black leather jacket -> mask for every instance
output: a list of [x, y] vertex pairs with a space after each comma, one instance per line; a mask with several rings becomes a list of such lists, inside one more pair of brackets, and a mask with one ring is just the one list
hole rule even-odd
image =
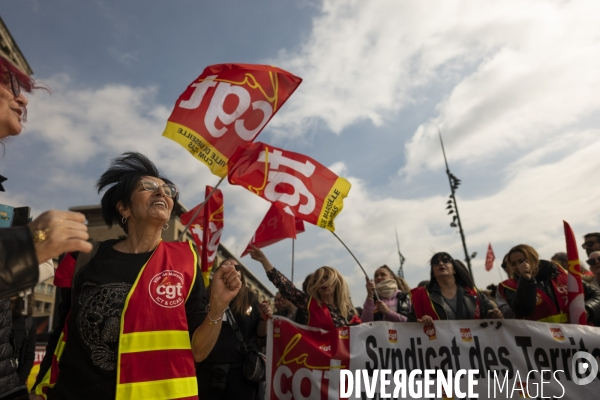
[[17, 373], [17, 365], [15, 357], [14, 342], [12, 326], [12, 315], [10, 307], [10, 299], [0, 300], [0, 395], [1, 395], [19, 386], [20, 382]]
[[28, 227], [22, 226], [23, 227], [5, 228], [0, 229], [0, 299], [6, 299], [16, 294], [20, 291], [32, 287], [36, 285], [39, 277], [39, 268], [31, 233]]
[[[538, 288], [544, 291], [552, 300], [558, 308], [557, 300], [554, 295], [551, 282], [558, 274], [558, 267], [554, 263], [541, 259], [538, 265], [539, 270], [535, 277], [530, 280], [515, 276], [518, 283], [516, 291], [510, 290], [505, 290], [506, 301], [517, 317], [525, 318], [535, 310], [536, 304], [536, 289]], [[600, 323], [600, 292], [583, 280], [585, 308], [589, 315], [588, 320], [593, 322], [598, 327]]]
[[[476, 296], [471, 295], [466, 292], [464, 287], [458, 285], [457, 292], [457, 296], [459, 290], [462, 291], [462, 296], [464, 300], [465, 310], [465, 318], [460, 319], [474, 319], [477, 298], [479, 298], [480, 306], [480, 314], [481, 318], [486, 318], [488, 312], [494, 308], [491, 302], [487, 298], [487, 296], [483, 295], [478, 291]], [[429, 297], [433, 304], [436, 312], [441, 320], [447, 320], [448, 318], [449, 307], [445, 300], [444, 300], [437, 282], [433, 281], [427, 285], [427, 290], [429, 293]], [[408, 317], [408, 322], [416, 322], [417, 320], [414, 310], [412, 310]]]

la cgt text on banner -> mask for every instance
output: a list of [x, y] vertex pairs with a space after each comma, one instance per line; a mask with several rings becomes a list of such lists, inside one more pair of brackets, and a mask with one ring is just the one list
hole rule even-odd
[[170, 138], [185, 148], [196, 158], [208, 166], [212, 173], [220, 177], [227, 175], [227, 163], [237, 149], [251, 143], [299, 85], [302, 79], [274, 66], [245, 64], [218, 64], [207, 67], [203, 72], [180, 96], [167, 123], [163, 136]]

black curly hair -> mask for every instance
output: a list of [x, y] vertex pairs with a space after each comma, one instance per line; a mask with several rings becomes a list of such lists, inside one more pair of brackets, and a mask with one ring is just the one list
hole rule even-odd
[[[131, 196], [135, 189], [140, 179], [145, 176], [149, 176], [159, 178], [169, 184], [174, 184], [170, 180], [160, 175], [158, 168], [143, 154], [136, 152], [126, 152], [116, 158], [112, 159], [109, 167], [102, 175], [96, 183], [96, 187], [99, 193], [108, 188], [101, 199], [102, 216], [109, 228], [113, 226], [115, 222], [127, 233], [128, 231], [126, 224], [122, 224], [122, 217], [117, 207], [119, 202], [128, 209], [131, 205]], [[179, 192], [173, 200], [177, 203]]]

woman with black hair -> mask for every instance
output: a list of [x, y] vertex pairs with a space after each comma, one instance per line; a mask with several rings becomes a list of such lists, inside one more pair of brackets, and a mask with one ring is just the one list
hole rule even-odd
[[226, 263], [214, 274], [210, 302], [206, 305], [206, 293], [197, 263], [198, 258], [191, 243], [162, 242], [161, 233], [169, 220], [178, 195], [178, 189], [171, 181], [161, 175], [152, 162], [141, 154], [129, 152], [113, 160], [109, 168], [96, 183], [98, 191], [106, 190], [101, 201], [103, 218], [109, 227], [117, 223], [127, 234], [126, 238], [96, 242], [90, 254], [67, 254], [57, 269], [54, 283], [61, 291], [58, 328], [51, 335], [34, 389], [37, 398], [58, 399], [158, 399], [175, 398], [198, 399], [195, 362], [200, 362], [209, 354], [218, 337], [225, 309], [240, 289], [241, 281], [234, 267]]
[[502, 318], [502, 313], [490, 303], [486, 296], [482, 296], [474, 286], [473, 282], [465, 266], [459, 261], [452, 258], [448, 253], [442, 252], [434, 254], [430, 261], [431, 270], [430, 282], [425, 286], [416, 288], [411, 291], [413, 310], [408, 318], [408, 322], [422, 322], [430, 326], [434, 320], [457, 320], [491, 318]]
[[[240, 277], [242, 285], [238, 293], [230, 303], [229, 309], [223, 318], [224, 321], [215, 346], [205, 360], [197, 365], [197, 372], [199, 391], [203, 400], [218, 400], [225, 399], [254, 400], [258, 393], [260, 383], [246, 379], [243, 373], [243, 367], [246, 350], [251, 349], [259, 350], [266, 342], [267, 328], [267, 321], [272, 315], [272, 311], [267, 302], [259, 304], [257, 297], [247, 286], [244, 274], [235, 259], [224, 260], [234, 266]], [[207, 290], [209, 297], [212, 290], [212, 282]], [[240, 338], [236, 332], [240, 332]]]

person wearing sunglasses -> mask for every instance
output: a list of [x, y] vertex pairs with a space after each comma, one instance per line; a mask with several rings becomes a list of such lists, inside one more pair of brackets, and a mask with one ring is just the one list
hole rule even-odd
[[587, 263], [590, 267], [591, 272], [594, 276], [592, 280], [589, 282], [591, 286], [595, 287], [598, 290], [600, 290], [600, 251], [593, 251], [589, 256]]
[[233, 265], [225, 264], [214, 273], [209, 303], [197, 262], [198, 258], [191, 242], [163, 242], [160, 235], [167, 226], [179, 194], [177, 187], [160, 173], [152, 162], [140, 153], [128, 152], [113, 160], [96, 185], [99, 193], [105, 191], [101, 201], [103, 219], [110, 228], [117, 223], [126, 233], [125, 238], [96, 242], [90, 254], [67, 254], [59, 264], [54, 282], [60, 289], [61, 301], [59, 305], [58, 326], [51, 334], [34, 388], [37, 399], [110, 399], [181, 398], [197, 399], [198, 393], [195, 362], [200, 362], [209, 354], [219, 335], [224, 311], [241, 288], [240, 278]]
[[[568, 304], [567, 271], [561, 266], [553, 262], [545, 260], [540, 260], [538, 253], [532, 246], [521, 244], [512, 248], [508, 254], [508, 262], [513, 269], [513, 276], [501, 283], [498, 289], [500, 293], [515, 314], [516, 318], [543, 322], [562, 323], [568, 323]], [[583, 281], [585, 308], [588, 321], [596, 323], [596, 318], [600, 317], [600, 292]]]
[[589, 255], [594, 251], [600, 251], [600, 233], [589, 233], [584, 236], [584, 244], [583, 242], [582, 247], [586, 252], [587, 256], [591, 256]]
[[[28, 224], [23, 220], [24, 225], [15, 226], [16, 219], [10, 218], [13, 223], [11, 227], [0, 228], [0, 397], [7, 398], [27, 392], [26, 387], [22, 386], [16, 373], [17, 363], [14, 357], [14, 343], [11, 339], [12, 333], [12, 318], [10, 308], [10, 298], [52, 276], [54, 272], [52, 259], [67, 251], [90, 251], [92, 245], [87, 242], [88, 237], [84, 214], [53, 210], [45, 212]], [[20, 135], [25, 121], [28, 102], [24, 94], [39, 89], [34, 80], [15, 67], [8, 59], [0, 55], [0, 159], [4, 155], [6, 148], [5, 139]], [[3, 182], [7, 179], [0, 175], [0, 192], [5, 191]]]
[[492, 318], [503, 318], [502, 313], [488, 300], [487, 296], [481, 294], [476, 288], [464, 264], [458, 260], [453, 259], [448, 253], [440, 252], [433, 255], [430, 261], [430, 281], [426, 286], [414, 288], [411, 292], [413, 309], [408, 318], [408, 322], [420, 322], [430, 326], [434, 320], [462, 320]]

